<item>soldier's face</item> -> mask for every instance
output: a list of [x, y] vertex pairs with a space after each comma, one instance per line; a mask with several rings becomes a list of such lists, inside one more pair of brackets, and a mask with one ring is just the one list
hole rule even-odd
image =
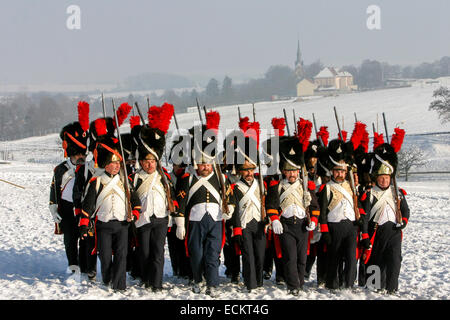
[[338, 167], [340, 168], [335, 168], [330, 172], [332, 172], [333, 180], [337, 182], [343, 182], [345, 179], [347, 171], [347, 169], [345, 169]]
[[156, 161], [155, 159], [146, 159], [144, 160], [140, 160], [140, 164], [142, 168], [145, 172], [149, 174], [153, 173], [156, 169], [157, 166]]
[[382, 189], [385, 189], [389, 187], [390, 183], [390, 175], [379, 175], [376, 180], [377, 185]]
[[213, 169], [212, 164], [198, 164], [197, 167], [198, 167], [197, 172], [197, 174], [203, 177], [210, 175]]
[[119, 173], [121, 164], [120, 165], [120, 161], [114, 161], [112, 162], [111, 162], [105, 166], [105, 171], [110, 174], [113, 175], [115, 175]]
[[283, 175], [285, 176], [289, 183], [293, 183], [294, 182], [298, 179], [299, 175], [299, 170], [283, 170]]
[[84, 164], [86, 156], [87, 155], [81, 154], [76, 154], [78, 155], [71, 156], [71, 162], [76, 165], [79, 165]]
[[240, 170], [239, 173], [244, 180], [251, 183], [254, 179], [254, 169], [248, 169], [246, 170]]

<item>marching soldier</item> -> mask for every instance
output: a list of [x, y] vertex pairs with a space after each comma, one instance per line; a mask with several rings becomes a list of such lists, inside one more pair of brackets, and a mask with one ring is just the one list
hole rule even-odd
[[[165, 144], [165, 138], [171, 117], [167, 117], [157, 124], [151, 121], [146, 125], [141, 128], [138, 143], [139, 164], [141, 168], [131, 177], [134, 187], [142, 205], [140, 217], [136, 224], [139, 245], [138, 250], [140, 264], [142, 276], [142, 280], [146, 288], [151, 288], [154, 293], [162, 290], [162, 283], [164, 267], [164, 247], [168, 229], [169, 219], [169, 201], [173, 202], [175, 194], [172, 184], [170, 180], [170, 176], [160, 164], [160, 160], [164, 150]], [[153, 107], [150, 112], [154, 112], [153, 117], [165, 110], [168, 105], [163, 105], [163, 107]], [[170, 195], [166, 194], [170, 191]], [[173, 115], [173, 105], [172, 110]]]
[[84, 127], [84, 122], [76, 121], [65, 126], [60, 133], [60, 137], [63, 143], [66, 160], [55, 167], [50, 190], [50, 196], [49, 207], [55, 224], [60, 227], [62, 233], [64, 238], [64, 243], [69, 269], [73, 272], [79, 270], [79, 254], [78, 241], [79, 237], [78, 228], [78, 219], [74, 210], [74, 197], [73, 193], [76, 170], [77, 166], [84, 163], [86, 157], [87, 149], [86, 145], [87, 141], [88, 128]]
[[368, 216], [366, 220], [365, 230], [369, 234], [364, 238], [372, 243], [371, 255], [366, 254], [362, 256], [366, 259], [366, 267], [375, 265], [379, 267], [381, 272], [381, 289], [385, 289], [389, 293], [395, 293], [398, 289], [398, 280], [400, 272], [402, 256], [401, 250], [402, 236], [402, 231], [408, 223], [410, 212], [405, 196], [406, 192], [402, 189], [395, 190], [393, 183], [397, 169], [398, 158], [396, 153], [400, 150], [401, 143], [396, 143], [394, 134], [391, 145], [386, 143], [379, 146], [374, 150], [371, 172], [376, 185], [367, 193], [363, 202]]
[[[301, 167], [304, 163], [303, 147], [298, 137], [289, 137], [280, 142], [280, 169], [283, 175], [283, 179], [278, 183], [271, 183], [268, 188], [268, 192], [266, 201], [267, 213], [270, 218], [275, 236], [280, 238], [282, 253], [282, 257], [284, 272], [287, 287], [289, 294], [298, 295], [304, 284], [307, 253], [308, 232], [313, 230], [317, 225], [319, 213], [319, 209], [316, 196], [314, 190], [304, 189], [302, 180], [300, 176]], [[308, 223], [308, 210], [311, 214], [311, 221]]]
[[[323, 241], [321, 241], [320, 225], [318, 224], [314, 230], [309, 233], [309, 245], [305, 273], [305, 280], [309, 279], [312, 268], [316, 261], [317, 284], [320, 286], [325, 283], [326, 265], [326, 249]], [[320, 165], [318, 158], [320, 154], [326, 152], [326, 147], [322, 147], [318, 139], [309, 144], [308, 148], [305, 154], [305, 161], [308, 172], [308, 177], [310, 181], [313, 181], [316, 187], [315, 189], [316, 195], [326, 175], [326, 173]]]
[[[254, 172], [257, 166], [257, 156], [258, 148], [257, 144], [259, 139], [247, 136], [244, 145], [236, 147], [235, 164], [236, 170], [240, 178], [235, 184], [234, 190], [236, 205], [232, 219], [234, 242], [237, 243], [242, 253], [242, 270], [244, 282], [248, 292], [263, 286], [263, 272], [265, 248], [266, 244], [265, 229], [266, 219], [262, 215], [263, 204], [264, 199], [261, 198], [260, 186]], [[257, 136], [260, 133], [256, 131]], [[259, 130], [259, 124], [257, 130]]]
[[94, 219], [97, 234], [100, 263], [103, 283], [107, 286], [111, 285], [112, 290], [121, 291], [126, 290], [126, 261], [128, 242], [128, 226], [131, 221], [139, 219], [140, 209], [140, 200], [136, 193], [131, 190], [129, 199], [127, 199], [127, 191], [124, 187], [124, 181], [125, 177], [121, 168], [122, 157], [119, 151], [118, 140], [113, 137], [97, 143], [96, 152], [96, 161], [99, 167], [104, 168], [104, 173], [97, 177], [93, 177], [89, 182], [87, 192], [82, 204], [82, 217], [80, 221], [80, 233], [82, 238], [87, 237], [90, 220]]
[[[82, 204], [87, 189], [88, 183], [93, 177], [97, 177], [104, 173], [104, 168], [99, 168], [93, 156], [92, 158], [83, 164], [78, 166], [76, 170], [73, 194], [75, 211], [77, 216], [81, 218]], [[94, 221], [90, 220], [88, 227], [88, 232], [87, 237], [81, 238], [80, 236], [80, 266], [81, 272], [87, 273], [89, 279], [94, 280], [96, 276], [97, 264], [97, 256]], [[96, 142], [113, 137], [114, 131], [114, 127], [112, 124], [113, 118], [100, 118], [91, 122], [89, 126], [88, 151], [93, 154], [96, 148]], [[100, 122], [106, 124], [106, 131], [97, 133], [96, 128]]]
[[[363, 210], [359, 201], [355, 205], [350, 184], [346, 178], [348, 173], [349, 159], [350, 159], [349, 150], [344, 141], [336, 139], [331, 141], [328, 146], [328, 167], [331, 172], [331, 181], [321, 187], [319, 193], [320, 215], [319, 222], [321, 226], [322, 237], [327, 245], [327, 270], [325, 286], [330, 289], [339, 289], [339, 266], [344, 260], [345, 266], [343, 273], [343, 286], [347, 288], [352, 287], [356, 277], [356, 252], [358, 231], [357, 224], [362, 222], [356, 219], [356, 210], [361, 213]], [[361, 217], [365, 217], [362, 213]]]
[[[212, 145], [217, 148], [217, 134], [220, 118], [218, 112], [210, 112], [206, 114], [207, 122], [200, 130], [193, 128], [192, 132], [194, 137], [192, 144], [193, 148], [193, 158], [195, 170], [193, 174], [185, 173], [181, 179], [177, 195], [177, 200], [179, 204], [179, 210], [175, 222], [177, 226], [177, 238], [184, 238], [186, 233], [186, 242], [194, 279], [193, 288], [193, 293], [200, 293], [203, 274], [205, 275], [207, 288], [206, 294], [216, 296], [215, 288], [219, 285], [219, 258], [224, 242], [224, 220], [231, 218], [234, 207], [234, 197], [229, 183], [223, 174], [219, 170], [214, 161], [216, 153], [214, 149], [209, 149]], [[187, 226], [187, 233], [184, 228], [186, 222]], [[215, 134], [210, 135], [211, 131]]]
[[[265, 280], [269, 280], [271, 278], [274, 265], [275, 265], [275, 280], [278, 285], [282, 285], [285, 284], [282, 259], [281, 258], [281, 247], [279, 237], [275, 235], [272, 229], [272, 224], [269, 224], [266, 228], [266, 246], [264, 262], [264, 269], [263, 276]], [[262, 154], [264, 155], [265, 161], [268, 167], [276, 166], [277, 173], [264, 176], [264, 182], [266, 187], [272, 184], [280, 183], [279, 182], [281, 178], [278, 172], [278, 164], [276, 157], [279, 150], [274, 147], [272, 151], [272, 144], [276, 138], [279, 146], [282, 140], [286, 138], [284, 130], [286, 126], [285, 118], [272, 118], [271, 123], [274, 130], [275, 136], [263, 142]]]

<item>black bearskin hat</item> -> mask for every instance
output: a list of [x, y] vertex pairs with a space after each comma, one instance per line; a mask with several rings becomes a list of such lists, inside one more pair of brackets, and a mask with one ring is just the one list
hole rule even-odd
[[397, 154], [394, 149], [391, 145], [387, 143], [383, 143], [383, 144], [377, 147], [374, 151], [372, 155], [371, 164], [371, 169], [370, 171], [373, 178], [381, 174], [396, 174], [397, 170], [398, 162], [398, 158]]
[[287, 137], [280, 141], [280, 157], [279, 170], [300, 170], [302, 165], [304, 164], [304, 157], [303, 146], [299, 141], [297, 137], [293, 136], [294, 137]]
[[162, 156], [164, 151], [166, 138], [164, 132], [157, 128], [150, 128], [147, 124], [141, 128], [138, 140], [138, 146], [139, 160], [144, 160], [151, 154], [156, 160], [160, 160]]
[[73, 156], [79, 154], [87, 154], [87, 146], [88, 133], [83, 130], [79, 122], [77, 121], [67, 125], [63, 127], [60, 133], [60, 137], [62, 141], [65, 152], [65, 156]]

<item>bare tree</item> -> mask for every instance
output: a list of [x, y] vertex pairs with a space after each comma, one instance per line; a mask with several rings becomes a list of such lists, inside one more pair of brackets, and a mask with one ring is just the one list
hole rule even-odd
[[424, 166], [428, 161], [425, 157], [425, 155], [422, 149], [416, 145], [411, 145], [401, 149], [398, 154], [398, 173], [403, 172], [405, 173], [405, 181], [408, 181], [408, 175], [411, 168]]
[[434, 91], [433, 93], [433, 97], [435, 98], [439, 98], [439, 99], [432, 101], [429, 107], [429, 110], [433, 110], [438, 112], [439, 116], [440, 119], [441, 117], [441, 122], [444, 123], [450, 121], [450, 89], [442, 86], [441, 87]]

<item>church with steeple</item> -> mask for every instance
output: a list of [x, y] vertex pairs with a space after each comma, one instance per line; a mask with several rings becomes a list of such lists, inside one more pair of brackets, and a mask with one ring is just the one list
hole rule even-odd
[[303, 62], [300, 47], [300, 41], [298, 40], [297, 54], [297, 58], [295, 62], [295, 73], [297, 77], [297, 80], [300, 81], [305, 77], [304, 65]]

